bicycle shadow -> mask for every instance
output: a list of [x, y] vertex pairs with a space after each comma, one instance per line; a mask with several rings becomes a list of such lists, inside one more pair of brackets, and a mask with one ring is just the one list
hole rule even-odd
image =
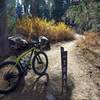
[[[41, 79], [40, 81], [41, 77], [39, 77], [35, 80], [33, 82], [33, 78], [32, 80], [28, 79], [30, 80], [25, 80], [23, 77], [22, 79], [20, 83], [20, 84], [16, 90], [11, 93], [6, 95], [2, 98], [0, 98], [0, 100], [66, 100], [71, 100], [72, 92], [75, 86], [74, 85], [72, 77], [69, 74], [68, 77], [68, 89], [66, 94], [65, 92], [63, 99], [62, 99], [61, 90], [61, 77], [60, 79], [56, 79], [55, 75], [52, 79], [51, 78], [49, 82], [49, 78], [48, 75], [46, 81], [41, 81]], [[30, 81], [28, 86], [27, 82]], [[54, 98], [55, 99], [50, 99], [50, 98]]]
[[[44, 82], [40, 82], [40, 78], [42, 77], [38, 77], [35, 81], [34, 79], [34, 82], [30, 83], [30, 85], [27, 85], [25, 82], [28, 80], [25, 80], [24, 76], [21, 80], [20, 84], [19, 85], [16, 90], [11, 93], [10, 93], [6, 95], [1, 98], [0, 99], [1, 100], [46, 100], [46, 95], [45, 97], [46, 93], [46, 89], [47, 83], [48, 80]], [[31, 81], [33, 81], [32, 79]]]

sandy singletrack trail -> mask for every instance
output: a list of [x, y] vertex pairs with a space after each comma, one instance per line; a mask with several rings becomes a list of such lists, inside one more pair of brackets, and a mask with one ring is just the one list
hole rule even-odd
[[57, 74], [59, 78], [61, 74], [60, 59], [61, 59], [60, 56], [60, 48], [61, 46], [65, 48], [68, 52], [68, 77], [69, 81], [70, 81], [71, 81], [71, 87], [69, 82], [69, 86], [72, 88], [73, 89], [69, 92], [71, 92], [69, 99], [74, 100], [100, 100], [99, 94], [98, 96], [99, 91], [97, 87], [93, 81], [90, 77], [88, 73], [87, 69], [84, 68], [91, 66], [93, 66], [87, 62], [83, 57], [79, 56], [78, 56], [80, 52], [77, 51], [76, 42], [77, 42], [75, 39], [74, 41], [62, 43], [60, 43], [53, 45], [51, 51], [49, 51], [47, 52], [49, 57], [49, 64], [50, 62], [49, 69], [50, 67], [49, 72], [49, 73], [51, 77], [52, 80], [52, 78], [55, 79], [52, 77], [57, 77]]
[[[69, 88], [68, 93], [65, 98], [67, 98], [64, 100], [100, 100], [100, 96], [99, 92], [100, 92], [98, 88], [91, 78], [86, 68], [92, 65], [87, 62], [83, 57], [79, 56], [78, 56], [80, 52], [77, 52], [77, 48], [76, 44], [77, 40], [73, 40], [75, 41], [65, 42], [60, 42], [56, 44], [53, 44], [50, 51], [46, 51], [47, 54], [49, 59], [49, 64], [48, 73], [50, 77], [50, 82], [49, 82], [47, 95], [50, 94], [52, 94], [54, 97], [54, 99], [49, 99], [52, 100], [61, 100], [60, 96], [61, 90], [61, 60], [60, 62], [61, 57], [60, 52], [60, 48], [61, 46], [65, 48], [68, 52], [68, 86]], [[41, 91], [35, 91], [35, 93], [34, 94], [33, 90], [28, 91], [29, 88], [31, 84], [32, 78], [31, 80], [30, 77], [25, 79], [26, 83], [25, 86], [19, 86], [19, 89], [7, 95], [2, 97], [0, 100], [47, 100], [40, 97], [39, 92]], [[43, 93], [42, 94], [43, 96]], [[35, 97], [36, 96], [38, 97]]]

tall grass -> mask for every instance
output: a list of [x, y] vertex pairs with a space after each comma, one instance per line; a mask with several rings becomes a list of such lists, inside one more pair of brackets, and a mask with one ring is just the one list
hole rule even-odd
[[31, 38], [35, 35], [36, 36], [41, 36], [41, 35], [45, 36], [51, 40], [52, 41], [58, 41], [67, 40], [74, 39], [74, 35], [75, 31], [69, 26], [64, 24], [63, 22], [60, 22], [56, 24], [55, 25], [54, 21], [48, 21], [45, 19], [37, 18], [33, 18], [31, 19], [27, 17], [23, 18], [21, 21], [17, 21], [16, 27], [18, 32], [16, 33], [20, 33], [23, 34], [23, 35]]

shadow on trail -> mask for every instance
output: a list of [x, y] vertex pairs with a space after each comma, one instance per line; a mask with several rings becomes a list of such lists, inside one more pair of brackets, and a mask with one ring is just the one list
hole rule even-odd
[[[71, 100], [72, 94], [72, 92], [74, 88], [74, 84], [72, 80], [73, 80], [69, 75], [68, 80], [68, 86], [67, 93], [64, 93], [64, 99], [62, 99], [61, 90], [61, 80], [60, 76], [59, 78], [55, 76], [49, 81], [49, 77], [48, 76], [46, 77], [39, 77], [35, 80], [31, 79], [33, 80], [27, 79], [29, 80], [25, 80], [23, 77], [22, 79], [20, 83], [20, 84], [16, 90], [6, 95], [1, 98], [0, 99], [1, 100]], [[29, 85], [28, 83], [29, 81]]]
[[[67, 88], [67, 94], [65, 91], [62, 97], [61, 90], [62, 90], [61, 86], [62, 87], [61, 83], [62, 85], [61, 81], [62, 82], [61, 78], [59, 77], [53, 76], [52, 79], [51, 78], [48, 86], [48, 92], [53, 95], [56, 99], [55, 100], [71, 100], [72, 94], [72, 92], [75, 87], [74, 85], [72, 76], [68, 75]], [[62, 99], [62, 98], [63, 98], [64, 99]]]
[[75, 87], [75, 86], [70, 76], [68, 78], [68, 90], [66, 91], [68, 91], [66, 96], [67, 100], [71, 100], [72, 94], [72, 92]]
[[43, 77], [39, 77], [35, 80], [31, 80], [33, 81], [35, 81], [29, 84], [30, 85], [26, 84], [28, 82], [25, 82], [29, 80], [25, 80], [23, 77], [22, 79], [20, 83], [20, 84], [16, 90], [6, 95], [1, 97], [0, 100], [47, 100], [45, 99], [46, 95], [45, 97], [46, 93], [46, 88], [48, 83], [47, 82], [48, 80], [45, 81], [44, 79], [46, 78], [42, 79], [41, 78]]

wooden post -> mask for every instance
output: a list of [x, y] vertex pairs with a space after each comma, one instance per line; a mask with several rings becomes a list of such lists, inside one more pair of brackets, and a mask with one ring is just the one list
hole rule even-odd
[[61, 66], [62, 70], [62, 96], [64, 96], [64, 88], [65, 90], [66, 95], [67, 93], [67, 52], [66, 50], [65, 52], [63, 47], [61, 47], [61, 62], [62, 68]]

